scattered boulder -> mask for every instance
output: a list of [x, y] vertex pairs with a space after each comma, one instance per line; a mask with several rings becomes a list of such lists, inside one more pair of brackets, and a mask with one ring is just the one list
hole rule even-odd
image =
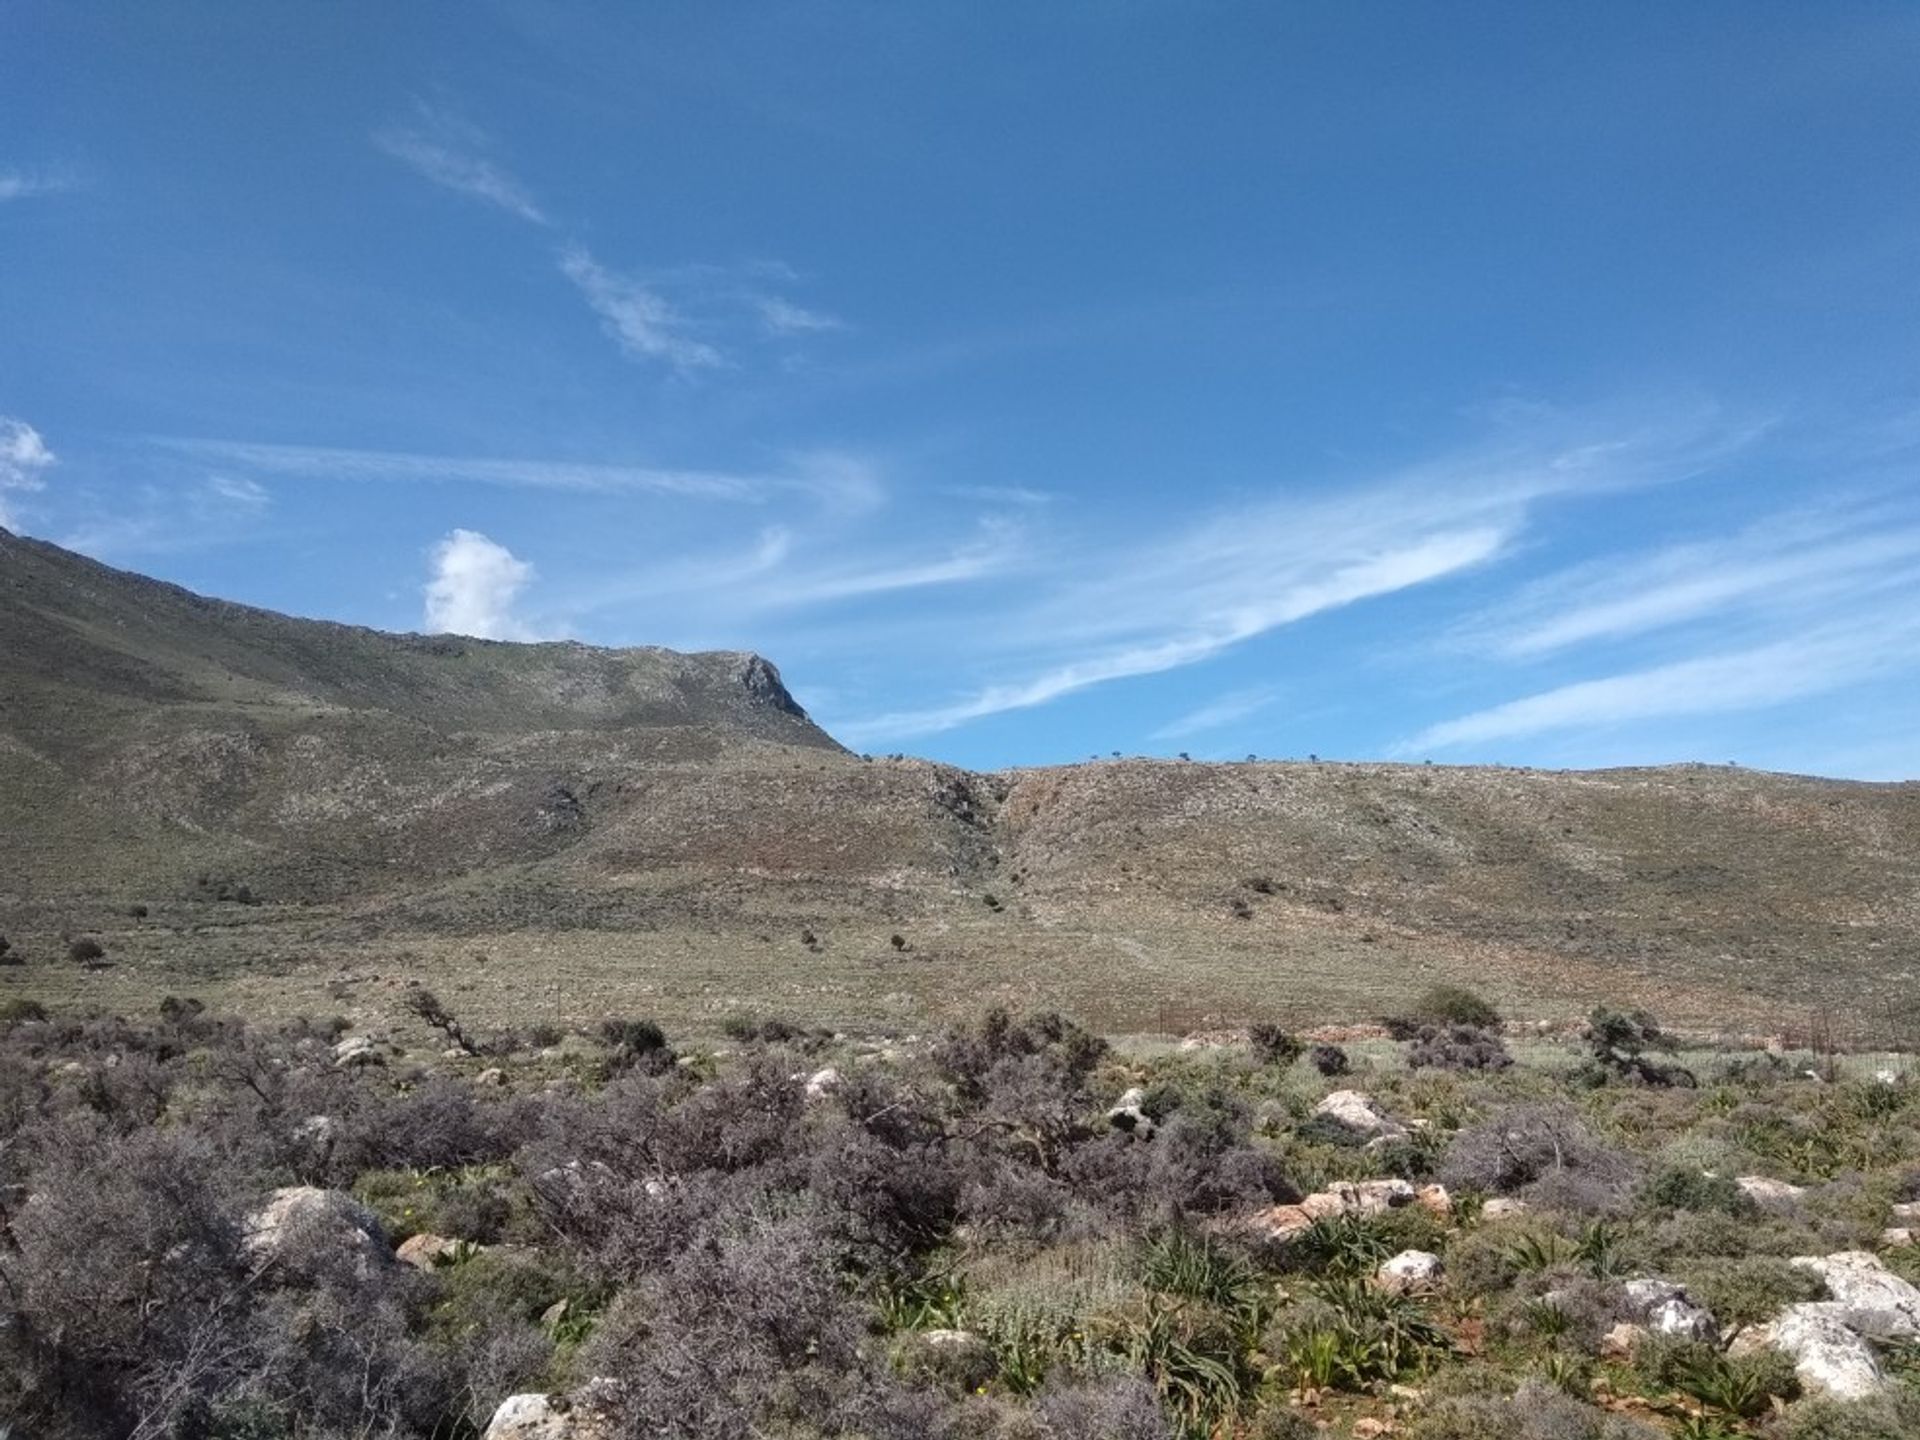
[[1875, 1338], [1904, 1339], [1920, 1338], [1920, 1289], [1888, 1269], [1879, 1257], [1867, 1251], [1845, 1251], [1822, 1257], [1794, 1257], [1792, 1265], [1813, 1271], [1825, 1281], [1832, 1299], [1815, 1303], [1852, 1330]]
[[499, 1067], [488, 1067], [477, 1074], [474, 1081], [478, 1085], [488, 1087], [504, 1087], [507, 1082], [506, 1073]]
[[1683, 1287], [1666, 1280], [1648, 1277], [1629, 1280], [1621, 1288], [1629, 1312], [1652, 1333], [1712, 1344], [1719, 1342], [1718, 1322], [1709, 1310], [1693, 1302]]
[[1383, 1263], [1376, 1272], [1375, 1279], [1380, 1288], [1394, 1293], [1405, 1294], [1431, 1289], [1438, 1285], [1444, 1269], [1440, 1256], [1426, 1251], [1410, 1249], [1399, 1253]]
[[1793, 1358], [1798, 1378], [1806, 1389], [1846, 1401], [1865, 1399], [1881, 1392], [1889, 1382], [1870, 1345], [1836, 1316], [1827, 1301], [1792, 1305], [1770, 1324], [1742, 1331], [1729, 1350], [1737, 1355], [1769, 1345]]
[[529, 1393], [510, 1396], [497, 1408], [483, 1436], [483, 1440], [610, 1440], [614, 1432], [613, 1403], [617, 1394], [615, 1382], [597, 1377], [569, 1396]]
[[355, 1275], [363, 1278], [392, 1263], [393, 1258], [377, 1218], [346, 1192], [295, 1185], [274, 1191], [265, 1205], [246, 1217], [242, 1241], [248, 1254], [263, 1264], [294, 1263], [309, 1265], [317, 1262], [350, 1267]]
[[1418, 1187], [1414, 1200], [1424, 1209], [1439, 1218], [1450, 1218], [1453, 1213], [1453, 1202], [1450, 1194], [1444, 1186], [1437, 1183], [1431, 1183]]
[[1916, 1241], [1916, 1230], [1910, 1227], [1890, 1227], [1882, 1231], [1880, 1241], [1882, 1248], [1902, 1248], [1914, 1245]]
[[1650, 1334], [1646, 1327], [1629, 1322], [1622, 1322], [1615, 1325], [1600, 1339], [1600, 1352], [1604, 1358], [1620, 1361], [1630, 1360], [1638, 1347]]
[[838, 1090], [842, 1083], [842, 1074], [837, 1068], [825, 1067], [813, 1073], [806, 1079], [804, 1093], [808, 1102], [818, 1102]]
[[1323, 1191], [1308, 1195], [1298, 1203], [1271, 1207], [1248, 1218], [1250, 1227], [1270, 1240], [1284, 1243], [1293, 1239], [1311, 1227], [1316, 1221], [1343, 1215], [1372, 1216], [1419, 1202], [1419, 1192], [1407, 1181], [1395, 1178], [1355, 1182], [1336, 1182]]
[[399, 1052], [388, 1043], [365, 1035], [348, 1036], [334, 1045], [332, 1053], [335, 1065], [340, 1068], [355, 1068], [384, 1065], [391, 1056]]
[[1913, 1201], [1894, 1204], [1891, 1208], [1891, 1216], [1897, 1224], [1920, 1224], [1920, 1201]]
[[1483, 1204], [1480, 1211], [1481, 1218], [1496, 1221], [1516, 1218], [1527, 1214], [1531, 1208], [1525, 1201], [1516, 1197], [1495, 1196], [1487, 1199]]
[[401, 1263], [420, 1270], [431, 1270], [444, 1263], [449, 1262], [462, 1250], [463, 1241], [423, 1232], [411, 1236], [399, 1246], [394, 1257]]
[[1806, 1188], [1776, 1179], [1754, 1175], [1737, 1177], [1735, 1184], [1742, 1193], [1762, 1208], [1774, 1211], [1791, 1210], [1806, 1193]]
[[1107, 1112], [1107, 1121], [1115, 1129], [1143, 1139], [1151, 1135], [1154, 1128], [1154, 1120], [1144, 1111], [1145, 1091], [1140, 1087], [1132, 1087], [1124, 1092], [1115, 1106]]
[[1313, 1108], [1312, 1116], [1330, 1123], [1354, 1137], [1369, 1142], [1388, 1142], [1406, 1138], [1409, 1132], [1407, 1127], [1387, 1116], [1370, 1096], [1355, 1090], [1339, 1090], [1328, 1094]]

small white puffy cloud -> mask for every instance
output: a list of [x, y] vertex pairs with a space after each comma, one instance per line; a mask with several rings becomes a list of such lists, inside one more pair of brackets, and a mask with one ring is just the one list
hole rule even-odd
[[684, 320], [661, 294], [634, 278], [608, 270], [581, 246], [571, 245], [560, 251], [560, 270], [578, 288], [592, 309], [600, 316], [605, 330], [629, 356], [663, 361], [682, 371], [721, 366], [725, 361], [716, 347], [686, 335]]
[[34, 427], [24, 421], [9, 417], [0, 417], [0, 526], [12, 527], [16, 521], [7, 499], [8, 491], [32, 491], [44, 488], [44, 475], [56, 462], [57, 458]]
[[424, 588], [426, 629], [430, 633], [451, 633], [490, 639], [527, 640], [537, 638], [532, 629], [513, 614], [515, 602], [534, 574], [534, 567], [480, 532], [457, 528], [440, 541], [432, 551], [433, 574]]

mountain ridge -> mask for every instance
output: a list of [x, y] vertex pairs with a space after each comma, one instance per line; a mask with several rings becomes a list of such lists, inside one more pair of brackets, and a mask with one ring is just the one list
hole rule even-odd
[[[1465, 980], [1547, 1016], [1605, 997], [1656, 1003], [1678, 1017], [1808, 1017], [1835, 1010], [1881, 1025], [1920, 972], [1920, 788], [1699, 766], [1576, 772], [1362, 763], [1120, 760], [975, 773], [925, 760], [853, 756], [811, 722], [760, 656], [393, 635], [216, 601], [0, 531], [0, 927], [36, 959], [0, 982], [110, 998], [187, 985], [310, 1009], [341, 973], [440, 974], [484, 1010], [524, 1006], [524, 983], [471, 957], [504, 949], [547, 956], [583, 1007], [645, 1003], [669, 1018], [747, 1004], [906, 1022], [995, 1000], [1060, 1004], [1116, 1027], [1162, 1028], [1302, 1010], [1366, 1015], [1436, 975]], [[114, 963], [85, 974], [60, 965], [58, 935], [102, 935]]]

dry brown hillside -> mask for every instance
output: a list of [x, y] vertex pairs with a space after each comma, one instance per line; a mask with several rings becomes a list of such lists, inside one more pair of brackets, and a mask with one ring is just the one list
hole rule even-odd
[[[278, 1009], [379, 1011], [407, 978], [424, 978], [478, 1016], [649, 1011], [683, 1026], [749, 1008], [906, 1029], [991, 1000], [1061, 1005], [1108, 1029], [1182, 1029], [1261, 1015], [1368, 1018], [1439, 976], [1481, 985], [1522, 1015], [1565, 1017], [1599, 997], [1641, 1001], [1693, 1026], [1754, 1030], [1827, 1018], [1865, 1038], [1897, 1024], [1920, 967], [1920, 786], [1857, 784], [1707, 767], [1577, 773], [1386, 765], [1116, 761], [988, 775], [849, 755], [809, 721], [760, 658], [387, 635], [214, 602], [0, 531], [0, 928], [29, 963], [0, 969], [0, 992], [136, 1006], [171, 991]], [[108, 957], [92, 970], [68, 961], [63, 933], [99, 935]]]

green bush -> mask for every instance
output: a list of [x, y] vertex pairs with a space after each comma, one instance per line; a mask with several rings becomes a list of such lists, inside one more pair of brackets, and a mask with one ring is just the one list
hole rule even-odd
[[1254, 1056], [1261, 1064], [1285, 1068], [1290, 1067], [1305, 1050], [1305, 1043], [1296, 1036], [1277, 1025], [1266, 1023], [1257, 1023], [1249, 1027], [1249, 1039]]
[[1737, 1327], [1765, 1323], [1788, 1305], [1821, 1299], [1826, 1295], [1826, 1286], [1816, 1273], [1777, 1257], [1752, 1256], [1737, 1259], [1703, 1262], [1681, 1268], [1679, 1275], [1694, 1300], [1712, 1311], [1723, 1326]]
[[1425, 991], [1410, 1010], [1409, 1018], [1417, 1022], [1441, 1026], [1456, 1025], [1488, 1030], [1498, 1027], [1503, 1019], [1496, 1007], [1482, 996], [1467, 988], [1450, 984], [1438, 984]]
[[1765, 1425], [1760, 1433], [1768, 1440], [1910, 1440], [1920, 1433], [1920, 1391], [1906, 1388], [1878, 1398], [1855, 1402], [1845, 1402], [1823, 1397], [1812, 1397], [1789, 1406]]
[[1756, 1211], [1756, 1205], [1739, 1187], [1731, 1176], [1712, 1175], [1693, 1167], [1678, 1165], [1664, 1168], [1653, 1175], [1642, 1188], [1643, 1202], [1666, 1209], [1699, 1212], [1717, 1212], [1737, 1216], [1750, 1215]]

